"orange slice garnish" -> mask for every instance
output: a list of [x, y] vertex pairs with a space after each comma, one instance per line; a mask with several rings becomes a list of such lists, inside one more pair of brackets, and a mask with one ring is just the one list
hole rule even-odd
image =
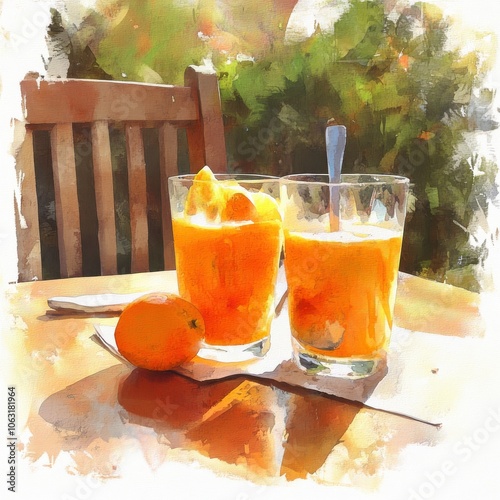
[[190, 188], [187, 197], [185, 207], [185, 214], [192, 215], [202, 212], [206, 215], [207, 220], [215, 220], [219, 214], [220, 207], [224, 204], [223, 196], [218, 181], [209, 167], [205, 166], [194, 177], [192, 186]]
[[203, 213], [208, 221], [233, 222], [249, 221], [257, 222], [281, 220], [281, 216], [278, 203], [272, 196], [263, 192], [251, 192], [242, 187], [235, 181], [230, 180], [221, 182], [215, 176], [209, 167], [207, 165], [195, 175], [187, 196], [185, 207], [185, 213], [190, 216]]
[[221, 212], [221, 222], [234, 221], [255, 221], [258, 217], [258, 213], [257, 209], [247, 194], [240, 192], [235, 192], [227, 199], [224, 207]]
[[278, 201], [270, 195], [266, 193], [262, 192], [251, 192], [250, 196], [256, 208], [257, 212], [257, 220], [261, 222], [266, 221], [271, 221], [275, 220], [279, 221], [282, 219], [279, 207]]

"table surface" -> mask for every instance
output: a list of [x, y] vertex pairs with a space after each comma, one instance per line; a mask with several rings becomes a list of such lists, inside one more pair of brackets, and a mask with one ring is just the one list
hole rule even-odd
[[[5, 292], [3, 329], [10, 362], [9, 384], [15, 385], [19, 400], [18, 407], [19, 460], [25, 474], [41, 477], [37, 488], [57, 488], [60, 494], [75, 495], [75, 478], [95, 478], [101, 493], [120, 484], [143, 491], [130, 470], [141, 470], [141, 478], [152, 476], [180, 498], [202, 488], [206, 498], [272, 498], [273, 488], [284, 488], [289, 495], [305, 486], [349, 491], [349, 497], [380, 494], [385, 498], [449, 498], [438, 494], [465, 491], [466, 471], [487, 471], [482, 462], [492, 456], [494, 431], [500, 424], [500, 410], [488, 360], [493, 356], [479, 294], [400, 273], [394, 322], [403, 329], [428, 333], [437, 339], [453, 337], [460, 349], [482, 358], [481, 370], [464, 369], [468, 376], [450, 385], [453, 406], [439, 427], [309, 390], [257, 378], [239, 376], [217, 381], [201, 383], [172, 372], [153, 373], [127, 367], [91, 339], [95, 324], [116, 325], [117, 316], [47, 315], [48, 297], [103, 293], [124, 293], [156, 290], [177, 291], [175, 271], [141, 274], [42, 281], [12, 285]], [[210, 496], [210, 483], [228, 488]], [[48, 470], [57, 478], [58, 486], [44, 477]], [[212, 408], [219, 409], [206, 418]]]

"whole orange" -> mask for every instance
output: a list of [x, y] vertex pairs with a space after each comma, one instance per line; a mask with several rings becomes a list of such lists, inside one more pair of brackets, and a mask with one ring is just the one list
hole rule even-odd
[[151, 370], [163, 371], [172, 369], [192, 359], [198, 352], [205, 330], [204, 320], [196, 307], [189, 302], [174, 294], [159, 292], [144, 295], [127, 305], [119, 317], [115, 332], [115, 339], [118, 350], [122, 356], [135, 366]]

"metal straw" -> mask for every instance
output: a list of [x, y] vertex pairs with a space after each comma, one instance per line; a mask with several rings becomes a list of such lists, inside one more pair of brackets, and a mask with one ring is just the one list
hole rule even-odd
[[[346, 142], [346, 127], [342, 125], [328, 125], [325, 132], [326, 140], [326, 145], [329, 179], [330, 183], [340, 183], [341, 177], [341, 172], [344, 153]], [[330, 190], [330, 231], [339, 231], [339, 199], [340, 195], [338, 186], [332, 186]]]

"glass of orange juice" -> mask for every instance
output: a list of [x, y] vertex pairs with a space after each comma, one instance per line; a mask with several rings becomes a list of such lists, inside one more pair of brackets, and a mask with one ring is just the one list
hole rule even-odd
[[288, 287], [288, 309], [294, 356], [297, 363], [305, 372], [348, 378], [359, 378], [371, 375], [384, 365], [391, 332], [408, 192], [409, 180], [403, 177], [388, 175], [342, 175], [340, 184], [329, 183], [328, 175], [314, 174], [297, 174], [283, 177], [280, 181], [283, 218], [285, 269]]
[[250, 360], [263, 356], [269, 348], [271, 323], [274, 316], [274, 294], [282, 245], [281, 215], [278, 202], [279, 196], [279, 181], [277, 177], [245, 174], [214, 174], [206, 166], [197, 175], [182, 175], [169, 178], [169, 189], [179, 294], [198, 308], [205, 321], [205, 342], [198, 356], [225, 362]]

